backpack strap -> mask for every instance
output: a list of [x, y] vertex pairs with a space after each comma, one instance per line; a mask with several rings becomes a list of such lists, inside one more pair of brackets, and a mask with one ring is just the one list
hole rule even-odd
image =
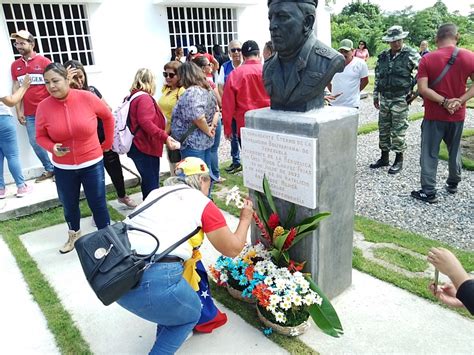
[[443, 70], [440, 74], [432, 83], [428, 85], [429, 88], [433, 88], [435, 86], [442, 80], [449, 70], [454, 63], [456, 59], [459, 52], [459, 48], [457, 47], [456, 46], [451, 56]]
[[174, 192], [185, 189], [189, 189], [191, 187], [185, 186], [181, 187], [180, 187], [167, 192], [161, 195], [146, 205], [135, 211], [131, 213], [128, 217], [129, 220], [137, 215], [141, 213], [157, 202], [159, 200], [167, 195], [168, 195]]
[[[138, 124], [134, 133], [131, 128], [130, 110], [130, 106], [129, 107], [129, 111], [128, 112], [126, 124], [129, 128], [134, 137], [140, 128], [140, 127]], [[136, 93], [124, 99], [127, 101], [130, 101], [130, 105], [131, 105], [131, 102], [136, 98], [143, 95], [147, 94], [150, 95], [148, 93], [141, 91], [137, 91]]]

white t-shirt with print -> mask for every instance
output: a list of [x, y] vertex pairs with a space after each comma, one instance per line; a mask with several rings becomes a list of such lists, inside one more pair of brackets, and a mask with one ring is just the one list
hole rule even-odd
[[330, 103], [334, 106], [341, 106], [357, 108], [360, 104], [360, 80], [363, 78], [368, 76], [368, 68], [365, 61], [354, 56], [352, 60], [348, 65], [345, 66], [343, 73], [336, 73], [332, 80], [332, 95], [343, 94]]

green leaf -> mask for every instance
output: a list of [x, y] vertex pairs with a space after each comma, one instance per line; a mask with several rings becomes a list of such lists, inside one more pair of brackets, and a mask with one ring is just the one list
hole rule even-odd
[[289, 254], [287, 251], [283, 251], [285, 252], [282, 252], [282, 254], [287, 264], [289, 264], [290, 259]]
[[259, 216], [262, 221], [262, 223], [263, 221], [265, 224], [269, 217], [269, 215], [265, 205], [263, 201], [263, 196], [260, 192], [256, 192], [257, 202], [258, 209], [259, 213]]
[[310, 288], [321, 296], [323, 300], [321, 306], [314, 304], [309, 307], [309, 312], [313, 320], [318, 327], [325, 333], [334, 337], [340, 337], [343, 333], [343, 329], [339, 318], [335, 310], [329, 300], [318, 286], [312, 279], [310, 275], [305, 275], [306, 280], [310, 283]]
[[280, 251], [281, 251], [286, 240], [288, 236], [289, 232], [287, 231], [284, 232], [284, 233], [276, 238], [275, 237], [274, 244], [273, 242], [275, 248], [276, 248]]
[[285, 229], [291, 229], [289, 228], [293, 225], [296, 214], [296, 205], [292, 203], [286, 219], [286, 220], [283, 225]]
[[298, 234], [301, 234], [307, 232], [312, 231], [316, 229], [320, 221], [324, 219], [332, 213], [328, 212], [322, 212], [310, 217], [309, 217], [305, 219], [299, 223], [297, 228], [298, 230]]
[[269, 183], [265, 175], [264, 174], [263, 181], [263, 190], [267, 201], [269, 206], [274, 213], [278, 214], [273, 198], [269, 184]]
[[274, 260], [277, 265], [281, 256], [281, 252], [278, 249], [274, 248], [270, 251], [271, 256], [272, 254], [272, 259]]

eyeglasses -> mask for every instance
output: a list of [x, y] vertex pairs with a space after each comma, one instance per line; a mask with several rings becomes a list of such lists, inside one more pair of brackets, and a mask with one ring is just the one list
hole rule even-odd
[[240, 52], [243, 50], [240, 48], [231, 48], [230, 51], [233, 53]]
[[163, 72], [163, 76], [164, 78], [168, 78], [168, 76], [171, 80], [172, 79], [177, 75], [174, 73]]

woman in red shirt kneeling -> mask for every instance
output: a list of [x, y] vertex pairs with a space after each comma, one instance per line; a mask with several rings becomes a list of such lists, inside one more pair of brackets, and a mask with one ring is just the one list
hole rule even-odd
[[[98, 229], [104, 228], [110, 223], [110, 219], [106, 204], [103, 153], [111, 148], [113, 139], [114, 119], [109, 109], [100, 99], [90, 92], [83, 90], [70, 89], [67, 70], [61, 64], [51, 63], [45, 68], [44, 75], [47, 90], [51, 96], [45, 99], [38, 105], [36, 119], [36, 138], [39, 145], [52, 153], [58, 196], [63, 206], [64, 216], [69, 228], [68, 240], [60, 250], [61, 253], [67, 253], [74, 249], [75, 241], [81, 237], [79, 200], [81, 184]], [[104, 122], [105, 140], [101, 145], [97, 135], [97, 121], [98, 117]]]

